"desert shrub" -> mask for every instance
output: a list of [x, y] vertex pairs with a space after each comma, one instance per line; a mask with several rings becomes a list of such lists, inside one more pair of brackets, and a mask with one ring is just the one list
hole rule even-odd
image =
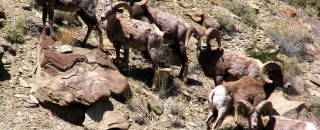
[[7, 40], [12, 43], [24, 43], [25, 41], [23, 33], [24, 30], [26, 25], [25, 24], [22, 20], [16, 20], [18, 21], [14, 21], [5, 25], [5, 27], [0, 31], [3, 33], [3, 37]]
[[224, 31], [229, 32], [229, 33], [234, 31], [235, 30], [234, 27], [235, 22], [236, 24], [235, 20], [232, 19], [230, 15], [230, 14], [225, 13], [221, 12], [218, 13], [218, 12], [214, 13], [213, 12], [213, 17], [215, 17], [218, 21], [221, 26], [221, 27]]
[[239, 1], [233, 0], [235, 1], [225, 1], [224, 4], [228, 9], [236, 15], [240, 17], [241, 17], [241, 21], [248, 25], [253, 27], [257, 27], [257, 21], [256, 23], [257, 17], [255, 10], [254, 10], [248, 6], [243, 3]]
[[285, 55], [292, 57], [296, 57], [300, 60], [306, 53], [303, 45], [311, 42], [309, 32], [303, 26], [298, 24], [299, 23], [285, 23], [281, 24], [277, 23], [272, 23], [270, 29], [269, 27], [266, 31], [267, 36], [273, 40], [276, 44], [280, 45]]
[[173, 119], [171, 123], [172, 127], [179, 128], [183, 127], [183, 124], [180, 118], [175, 118], [177, 119]]
[[320, 115], [320, 103], [315, 101], [313, 102], [312, 102], [309, 109], [310, 109], [313, 116], [315, 117], [319, 117]]
[[66, 45], [64, 44], [70, 45], [74, 45], [76, 42], [74, 31], [70, 28], [60, 28], [58, 33], [57, 34], [57, 38], [60, 44]]
[[36, 4], [35, 0], [28, 0], [27, 2], [30, 6], [39, 11], [43, 8], [42, 7]]
[[284, 0], [287, 2], [291, 5], [297, 7], [295, 8], [300, 8], [310, 16], [320, 16], [320, 1], [318, 0]]
[[39, 36], [42, 30], [41, 31], [41, 26], [40, 26], [37, 24], [36, 24], [35, 20], [31, 19], [27, 19], [26, 21], [25, 19], [25, 24], [26, 24], [24, 29], [23, 30], [23, 34], [33, 36]]
[[144, 117], [139, 115], [134, 117], [133, 116], [133, 120], [136, 121], [134, 122], [140, 125], [145, 125], [146, 123], [146, 117]]

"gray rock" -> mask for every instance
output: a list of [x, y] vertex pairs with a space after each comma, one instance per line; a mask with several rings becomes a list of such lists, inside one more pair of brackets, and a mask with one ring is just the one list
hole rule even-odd
[[161, 115], [162, 114], [164, 109], [162, 104], [158, 96], [153, 94], [149, 94], [148, 97], [148, 102], [150, 107], [157, 115]]

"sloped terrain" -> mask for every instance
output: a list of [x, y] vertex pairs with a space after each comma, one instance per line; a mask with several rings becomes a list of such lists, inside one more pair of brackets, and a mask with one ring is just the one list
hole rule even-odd
[[[311, 121], [320, 128], [320, 87], [316, 85], [320, 80], [320, 36], [320, 20], [319, 15], [309, 14], [306, 9], [292, 4], [288, 1], [266, 0], [231, 1], [227, 0], [151, 0], [149, 4], [184, 20], [191, 26], [202, 27], [185, 14], [201, 10], [207, 16], [213, 16], [219, 22], [222, 36], [222, 47], [228, 49], [240, 52], [246, 55], [259, 59], [264, 62], [272, 60], [281, 62], [292, 85], [292, 89], [276, 91], [284, 91], [284, 97], [288, 100], [304, 101], [308, 111], [298, 119]], [[130, 50], [130, 75], [125, 71], [121, 71], [128, 79], [133, 95], [130, 99], [121, 103], [113, 99], [110, 99], [116, 110], [128, 118], [131, 123], [130, 129], [206, 129], [204, 120], [210, 111], [206, 97], [214, 85], [213, 79], [204, 76], [196, 57], [196, 48], [194, 44], [189, 44], [187, 52], [189, 59], [189, 69], [188, 80], [185, 84], [177, 77], [180, 68], [172, 51], [166, 46], [162, 48], [161, 59], [163, 63], [159, 88], [154, 92], [149, 90], [152, 82], [152, 65], [139, 51]], [[2, 60], [5, 64], [0, 71], [0, 129], [86, 129], [81, 125], [73, 124], [64, 120], [54, 113], [38, 104], [30, 105], [30, 93], [35, 84], [35, 74], [37, 54], [37, 46], [40, 42], [41, 23], [42, 13], [41, 8], [35, 6], [34, 0], [0, 0], [0, 6], [4, 11], [6, 16], [3, 20], [7, 23], [0, 31], [0, 44], [12, 45], [16, 52], [15, 56], [6, 52]], [[87, 27], [83, 21], [76, 22], [70, 13], [62, 13], [57, 11], [54, 17], [61, 17], [60, 24], [58, 18], [54, 24], [55, 30], [61, 34], [57, 40], [56, 44], [74, 43], [78, 40], [82, 41], [87, 31]], [[151, 111], [148, 101], [151, 95], [157, 95], [163, 107], [163, 112], [160, 116]], [[110, 57], [115, 58], [115, 50], [103, 31], [104, 49]], [[95, 29], [87, 42], [92, 46], [83, 49], [95, 48], [98, 44], [98, 36]], [[102, 14], [104, 1], [100, 0], [97, 9], [97, 18]], [[8, 40], [8, 35], [20, 35], [25, 40]], [[283, 9], [288, 7], [295, 12], [297, 16], [290, 16]], [[197, 43], [196, 38], [191, 38], [191, 43]], [[276, 45], [281, 46], [280, 50], [275, 49]], [[8, 28], [18, 31], [10, 32]], [[211, 45], [216, 46], [214, 39]], [[170, 70], [165, 72], [164, 68]]]

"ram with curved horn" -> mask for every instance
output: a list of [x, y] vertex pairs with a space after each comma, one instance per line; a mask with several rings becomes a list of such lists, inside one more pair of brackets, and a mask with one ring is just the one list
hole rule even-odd
[[212, 90], [208, 98], [210, 107], [211, 109], [210, 114], [206, 120], [207, 126], [209, 128], [213, 121], [213, 128], [216, 129], [220, 126], [223, 120], [226, 115], [234, 115], [233, 111], [235, 108], [235, 103], [241, 100], [245, 100], [256, 106], [264, 100], [268, 99], [271, 94], [273, 93], [277, 86], [284, 88], [289, 88], [290, 84], [286, 80], [284, 77], [283, 70], [281, 64], [277, 62], [269, 61], [262, 66], [260, 73], [260, 77], [255, 78], [251, 77], [244, 77], [236, 81], [223, 83], [224, 84], [219, 85]]
[[166, 32], [164, 36], [164, 42], [165, 44], [169, 44], [169, 47], [173, 49], [175, 54], [179, 57], [182, 63], [182, 65], [179, 76], [183, 81], [184, 83], [187, 79], [188, 67], [189, 66], [188, 59], [186, 51], [186, 48], [184, 44], [185, 43], [186, 33], [189, 27], [186, 22], [181, 19], [171, 15], [171, 14], [162, 11], [156, 8], [153, 8], [148, 5], [147, 4], [148, 0], [143, 0], [139, 2], [135, 2], [138, 0], [131, 0], [130, 2], [133, 9], [133, 18], [154, 24], [162, 31]]
[[[262, 120], [260, 117], [262, 114], [265, 114], [269, 116], [269, 120], [272, 119], [273, 108], [271, 102], [266, 100], [261, 101], [257, 106], [254, 106], [249, 102], [245, 100], [238, 100], [235, 107], [235, 113], [234, 118], [235, 116], [235, 121], [237, 122], [239, 121], [238, 116], [241, 115], [246, 115], [243, 117], [246, 117], [249, 124], [249, 128], [253, 130], [261, 130], [263, 125]], [[242, 127], [244, 127], [243, 125]]]
[[[197, 58], [200, 65], [204, 73], [207, 77], [211, 77], [214, 81], [216, 86], [220, 84], [224, 81], [234, 81], [239, 79], [244, 76], [255, 77], [259, 77], [259, 72], [263, 64], [260, 60], [248, 57], [244, 55], [239, 52], [232, 51], [225, 49], [221, 48], [221, 37], [218, 29], [214, 28], [210, 28], [206, 30], [192, 26], [188, 29], [186, 37], [186, 41], [185, 45], [187, 46], [192, 33], [196, 34], [196, 39], [198, 40], [197, 45]], [[217, 40], [218, 47], [211, 47], [210, 40], [214, 38]]]
[[125, 65], [129, 72], [129, 65], [128, 67], [129, 59], [129, 47], [145, 52], [150, 56], [151, 62], [153, 64], [154, 72], [154, 76], [153, 80], [152, 89], [155, 89], [158, 79], [159, 75], [158, 58], [158, 53], [159, 49], [163, 43], [163, 32], [160, 31], [159, 28], [154, 25], [144, 22], [132, 19], [126, 16], [120, 15], [122, 16], [117, 16], [116, 14], [121, 6], [128, 10], [131, 18], [132, 16], [132, 10], [129, 4], [122, 2], [118, 3], [106, 3], [105, 12], [101, 16], [101, 20], [107, 20], [105, 23], [104, 28], [111, 43], [112, 42], [116, 50], [116, 58], [118, 65], [120, 62], [120, 48], [122, 47], [124, 49]]
[[[256, 130], [308, 130], [315, 130], [317, 129], [315, 125], [310, 122], [303, 121], [292, 119], [290, 119], [276, 115], [272, 115], [273, 112], [272, 103], [266, 100], [265, 100], [261, 102], [256, 106], [254, 106], [249, 102], [245, 100], [241, 100], [237, 102], [235, 109], [235, 115], [236, 121], [241, 128], [247, 128], [247, 124], [243, 124], [239, 123], [244, 121], [238, 118], [241, 114], [243, 118], [244, 117], [246, 123], [247, 121], [249, 125], [249, 129]], [[263, 114], [265, 114], [268, 116], [263, 116]]]

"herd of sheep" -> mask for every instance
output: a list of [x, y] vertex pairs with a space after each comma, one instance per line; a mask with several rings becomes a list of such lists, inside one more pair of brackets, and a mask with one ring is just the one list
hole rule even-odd
[[[105, 2], [105, 10], [101, 16], [101, 20], [106, 20], [103, 27], [99, 24], [95, 11], [99, 0], [35, 0], [37, 4], [43, 8], [43, 31], [45, 31], [47, 14], [49, 14], [50, 35], [53, 36], [53, 21], [54, 9], [71, 12], [76, 12], [88, 26], [88, 30], [82, 44], [86, 44], [93, 27], [96, 26], [99, 36], [99, 48], [101, 49], [103, 45], [102, 28], [106, 31], [107, 36], [116, 50], [116, 59], [118, 66], [120, 61], [120, 48], [123, 48], [126, 68], [129, 70], [128, 61], [129, 63], [129, 47], [148, 53], [154, 69], [154, 76], [151, 89], [155, 89], [158, 81], [159, 76], [158, 53], [160, 48], [164, 43], [174, 47], [174, 51], [182, 61], [182, 65], [179, 77], [185, 82], [187, 78], [188, 68], [188, 60], [186, 48], [193, 33], [195, 37], [198, 41], [197, 46], [197, 59], [205, 75], [213, 78], [216, 87], [211, 92], [208, 98], [211, 111], [209, 117], [205, 120], [208, 129], [218, 129], [226, 115], [234, 115], [236, 122], [240, 113], [248, 116], [249, 129], [290, 129], [290, 126], [300, 129], [309, 129], [307, 130], [317, 129], [311, 123], [293, 120], [277, 116], [272, 115], [273, 110], [272, 103], [266, 100], [273, 92], [278, 87], [287, 88], [291, 86], [286, 80], [283, 69], [280, 63], [271, 61], [263, 64], [260, 60], [244, 56], [221, 47], [221, 39], [219, 30], [215, 28], [210, 28], [206, 30], [192, 26], [188, 26], [186, 22], [183, 20], [160, 10], [152, 7], [147, 4], [148, 0], [124, 2], [114, 2], [107, 0]], [[130, 16], [118, 15], [121, 7], [127, 10]], [[209, 41], [215, 37], [219, 47], [211, 47]], [[263, 114], [269, 115], [268, 123], [264, 122]]]

